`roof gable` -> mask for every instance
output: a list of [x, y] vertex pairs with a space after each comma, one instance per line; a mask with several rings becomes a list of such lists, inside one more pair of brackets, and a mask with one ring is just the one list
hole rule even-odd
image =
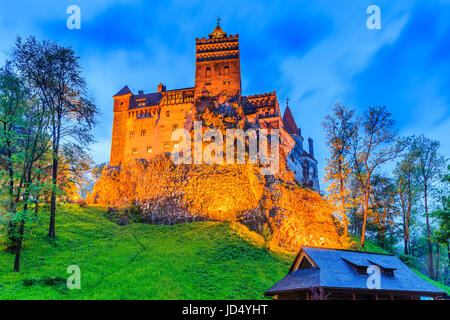
[[298, 132], [298, 128], [293, 117], [291, 112], [289, 106], [287, 106], [283, 117], [283, 123], [287, 132], [291, 134], [297, 134]]
[[[368, 274], [359, 274], [351, 264], [361, 267], [366, 267], [373, 264], [377, 265], [388, 270], [396, 270], [393, 276], [388, 276], [381, 272], [380, 290], [417, 292], [439, 294], [445, 294], [445, 292], [424, 280], [418, 276], [394, 255], [372, 253], [346, 250], [308, 247], [302, 247], [293, 263], [288, 275], [266, 292], [270, 294], [282, 290], [293, 290], [294, 284], [311, 284], [310, 280], [302, 279], [293, 279], [299, 277], [307, 277], [314, 273], [314, 277], [318, 277], [318, 286], [332, 288], [344, 288], [367, 290]], [[301, 261], [306, 256], [316, 268], [297, 269]], [[296, 290], [309, 288], [312, 286], [297, 286]]]
[[121, 96], [129, 94], [133, 94], [132, 93], [128, 86], [126, 84], [120, 91], [116, 93], [113, 97]]

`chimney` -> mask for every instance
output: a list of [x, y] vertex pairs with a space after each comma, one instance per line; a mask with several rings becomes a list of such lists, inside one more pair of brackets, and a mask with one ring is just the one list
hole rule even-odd
[[166, 90], [166, 86], [161, 83], [160, 83], [157, 88], [158, 92], [165, 92]]
[[310, 156], [314, 158], [314, 150], [313, 143], [313, 139], [309, 138], [308, 137], [309, 149], [309, 154], [312, 155]]
[[139, 90], [138, 93], [138, 95], [143, 95], [144, 93], [144, 91], [143, 90]]

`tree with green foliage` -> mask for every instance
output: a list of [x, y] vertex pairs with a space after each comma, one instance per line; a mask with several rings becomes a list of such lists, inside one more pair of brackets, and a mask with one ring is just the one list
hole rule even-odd
[[371, 224], [376, 228], [378, 245], [384, 249], [392, 249], [393, 245], [392, 241], [394, 237], [395, 233], [396, 224], [395, 220], [399, 213], [395, 204], [395, 192], [396, 194], [395, 186], [391, 178], [385, 175], [378, 174], [374, 174], [371, 183], [371, 211]]
[[445, 161], [443, 156], [439, 154], [439, 149], [440, 145], [439, 141], [429, 139], [421, 135], [414, 142], [414, 147], [417, 151], [417, 159], [419, 175], [419, 179], [423, 191], [427, 236], [428, 241], [429, 271], [430, 276], [433, 280], [435, 277], [433, 262], [432, 237], [430, 222], [428, 203], [428, 196], [431, 189], [438, 180], [441, 172], [445, 164]]
[[344, 237], [348, 237], [348, 229], [349, 221], [348, 212], [352, 203], [350, 197], [351, 191], [350, 187], [351, 179], [351, 162], [350, 158], [351, 152], [351, 143], [358, 130], [358, 123], [354, 116], [355, 112], [347, 107], [337, 104], [334, 108], [332, 114], [327, 116], [322, 124], [326, 133], [327, 145], [331, 154], [330, 159], [326, 159], [328, 163], [326, 168], [325, 179], [329, 184], [327, 191], [329, 192], [329, 198], [340, 211], [339, 219], [343, 225], [344, 231]]
[[361, 125], [362, 129], [362, 139], [356, 140], [356, 151], [355, 164], [359, 177], [362, 182], [362, 189], [364, 194], [363, 211], [364, 212], [361, 236], [361, 246], [364, 247], [367, 220], [369, 212], [369, 202], [371, 191], [371, 179], [374, 172], [382, 165], [396, 158], [403, 149], [403, 144], [398, 137], [398, 131], [394, 129], [394, 121], [384, 105], [380, 107], [370, 107], [364, 114]]
[[402, 214], [402, 219], [404, 250], [404, 254], [408, 255], [411, 251], [410, 231], [411, 225], [411, 216], [413, 212], [413, 209], [417, 202], [420, 191], [420, 186], [418, 182], [418, 174], [417, 151], [415, 141], [416, 137], [413, 136], [406, 139], [406, 152], [403, 154], [394, 171], [394, 175], [396, 190], [396, 195]]
[[[430, 214], [438, 224], [438, 229], [434, 233], [433, 237], [438, 245], [446, 248], [447, 252], [447, 264], [445, 272], [447, 279], [450, 266], [450, 250], [449, 246], [450, 228], [450, 197], [449, 193], [450, 185], [450, 164], [447, 168], [447, 173], [443, 177], [442, 181], [442, 185], [439, 192], [438, 200], [440, 204], [439, 209]], [[435, 273], [437, 280], [438, 278], [438, 269]], [[439, 255], [439, 251], [437, 251], [437, 255]]]
[[13, 51], [13, 62], [33, 92], [49, 112], [49, 131], [52, 143], [52, 175], [51, 210], [48, 236], [55, 237], [55, 227], [56, 205], [58, 190], [58, 177], [62, 145], [69, 143], [78, 145], [85, 149], [94, 140], [91, 130], [95, 123], [95, 117], [98, 112], [96, 107], [88, 95], [86, 82], [82, 76], [79, 60], [72, 48], [60, 46], [56, 42], [46, 41], [38, 41], [32, 36], [23, 41], [19, 36]]
[[6, 182], [6, 188], [2, 188], [6, 192], [9, 203], [7, 207], [8, 225], [8, 235], [10, 242], [9, 249], [15, 253], [14, 271], [20, 271], [20, 259], [26, 224], [36, 218], [34, 214], [30, 209], [30, 205], [35, 202], [33, 198], [43, 189], [43, 184], [37, 178], [40, 172], [39, 165], [45, 159], [45, 155], [50, 148], [50, 139], [46, 131], [48, 126], [48, 111], [28, 90], [23, 79], [16, 75], [9, 63], [0, 70], [0, 148], [4, 165], [0, 169], [2, 179]]

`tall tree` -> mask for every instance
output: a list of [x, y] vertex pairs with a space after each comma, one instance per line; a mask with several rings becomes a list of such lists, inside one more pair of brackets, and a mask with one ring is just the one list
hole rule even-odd
[[13, 71], [8, 64], [4, 69], [0, 69], [0, 121], [2, 125], [0, 129], [0, 150], [4, 151], [2, 155], [7, 173], [0, 176], [6, 177], [9, 202], [8, 206], [10, 218], [8, 229], [8, 235], [11, 242], [11, 246], [16, 255], [14, 265], [14, 270], [19, 272], [22, 245], [26, 223], [34, 218], [29, 209], [32, 197], [39, 193], [42, 185], [36, 178], [39, 173], [38, 163], [42, 160], [50, 145], [46, 131], [48, 124], [48, 117], [47, 110], [34, 97], [30, 95], [23, 82]]
[[358, 152], [356, 161], [356, 165], [363, 181], [364, 202], [363, 209], [364, 212], [361, 239], [361, 246], [364, 247], [367, 220], [369, 207], [369, 203], [371, 184], [371, 179], [372, 175], [377, 168], [383, 164], [396, 158], [401, 151], [403, 144], [398, 138], [398, 132], [394, 128], [394, 123], [389, 112], [386, 111], [386, 106], [380, 107], [370, 107], [364, 114], [362, 121], [362, 129], [363, 133], [362, 138], [358, 146]]
[[420, 190], [418, 180], [417, 151], [415, 141], [416, 137], [412, 136], [406, 140], [407, 149], [401, 159], [397, 164], [394, 172], [396, 191], [396, 196], [398, 200], [402, 214], [403, 230], [404, 254], [410, 254], [411, 248], [410, 236], [411, 216], [413, 207], [417, 202]]
[[[447, 264], [445, 269], [446, 281], [445, 283], [448, 283], [449, 270], [450, 266], [450, 249], [449, 245], [450, 231], [450, 197], [449, 193], [450, 183], [450, 164], [447, 168], [447, 173], [443, 176], [442, 183], [438, 192], [438, 199], [439, 205], [439, 209], [430, 214], [436, 220], [438, 224], [438, 229], [434, 232], [434, 237], [438, 245], [445, 247], [447, 251]], [[438, 276], [438, 271], [435, 271], [436, 279]]]
[[429, 260], [429, 272], [431, 278], [435, 278], [433, 263], [432, 236], [431, 232], [429, 215], [428, 198], [430, 190], [438, 180], [441, 172], [445, 164], [445, 161], [443, 156], [439, 154], [440, 143], [437, 141], [429, 139], [421, 135], [415, 141], [415, 147], [417, 150], [419, 177], [420, 182], [423, 190], [426, 225], [429, 254], [428, 252]]
[[1, 151], [3, 166], [7, 172], [7, 180], [8, 191], [7, 189], [9, 208], [10, 213], [15, 212], [14, 189], [14, 183], [15, 165], [13, 155], [18, 151], [21, 144], [21, 138], [20, 131], [22, 128], [24, 113], [26, 109], [26, 98], [28, 94], [22, 82], [13, 71], [10, 63], [8, 62], [5, 67], [0, 69], [0, 119], [1, 129], [0, 134]]
[[327, 116], [322, 124], [325, 130], [327, 139], [326, 142], [331, 155], [327, 162], [325, 179], [329, 184], [328, 190], [330, 193], [329, 197], [335, 205], [340, 211], [340, 219], [344, 228], [344, 236], [348, 237], [348, 229], [349, 221], [347, 212], [351, 205], [351, 201], [349, 197], [351, 193], [350, 184], [351, 182], [350, 178], [351, 168], [350, 158], [351, 152], [351, 143], [358, 129], [358, 123], [354, 116], [354, 111], [344, 106], [337, 104], [334, 108], [332, 114]]
[[70, 47], [59, 46], [56, 42], [46, 41], [39, 42], [32, 36], [23, 41], [20, 37], [16, 40], [16, 45], [13, 52], [13, 61], [21, 73], [28, 82], [30, 87], [50, 112], [50, 133], [52, 140], [52, 183], [49, 230], [48, 236], [55, 237], [56, 202], [58, 187], [58, 179], [61, 145], [65, 143], [76, 143], [85, 148], [94, 140], [91, 131], [95, 123], [95, 117], [98, 111], [88, 95], [86, 82], [82, 76], [78, 58]]
[[387, 176], [379, 174], [375, 174], [372, 176], [371, 199], [371, 207], [373, 213], [372, 218], [372, 222], [377, 231], [378, 244], [384, 249], [391, 249], [389, 244], [387, 242], [388, 238], [388, 234], [390, 235], [394, 234], [394, 229], [396, 225], [395, 219], [398, 214], [397, 208], [395, 205], [395, 187], [392, 179]]

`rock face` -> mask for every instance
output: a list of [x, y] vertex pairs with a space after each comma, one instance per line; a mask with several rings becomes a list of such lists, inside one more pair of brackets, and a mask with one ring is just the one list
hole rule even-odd
[[[292, 137], [301, 137], [281, 132], [278, 169], [273, 175], [264, 175], [262, 167], [257, 164], [251, 164], [247, 161], [243, 164], [174, 164], [169, 153], [160, 154], [150, 159], [132, 160], [118, 166], [105, 167], [100, 178], [87, 199], [88, 203], [97, 203], [115, 207], [137, 206], [141, 208], [146, 222], [156, 224], [170, 224], [202, 220], [213, 220], [243, 223], [252, 229], [263, 234], [270, 244], [297, 251], [302, 245], [333, 247], [340, 247], [339, 237], [333, 218], [332, 210], [317, 192], [307, 189], [298, 182], [305, 169], [294, 153], [304, 152]], [[237, 98], [219, 104], [218, 99], [206, 98], [199, 102], [199, 111], [194, 117], [203, 124], [203, 133], [209, 128], [218, 129], [224, 136], [228, 129], [257, 130], [261, 128], [259, 122], [250, 122], [244, 115], [245, 100]], [[249, 142], [245, 141], [245, 158], [249, 159]], [[313, 189], [315, 185], [305, 185]], [[205, 147], [206, 141], [200, 142]]]
[[270, 244], [297, 251], [301, 245], [340, 247], [339, 237], [332, 216], [332, 211], [318, 193], [299, 186], [291, 176], [291, 181], [287, 170], [283, 175], [286, 180], [271, 176], [262, 176], [259, 168], [253, 165], [174, 165], [169, 154], [163, 154], [149, 161], [137, 160], [120, 167], [105, 167], [101, 177], [87, 199], [88, 203], [97, 203], [117, 207], [137, 205], [142, 209], [145, 221], [154, 224], [171, 224], [203, 220], [213, 220], [235, 222], [241, 222], [257, 232], [263, 233], [270, 229]]

